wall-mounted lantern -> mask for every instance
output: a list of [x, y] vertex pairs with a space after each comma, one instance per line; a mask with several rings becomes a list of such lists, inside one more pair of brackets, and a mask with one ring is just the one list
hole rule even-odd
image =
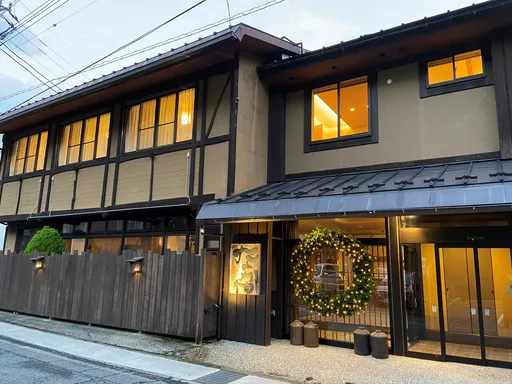
[[137, 274], [141, 272], [142, 270], [142, 266], [144, 258], [145, 257], [134, 257], [131, 259], [127, 260], [128, 263], [130, 263], [132, 273]]
[[43, 269], [44, 265], [44, 261], [45, 257], [43, 256], [38, 256], [30, 259], [32, 262], [36, 270], [40, 270]]

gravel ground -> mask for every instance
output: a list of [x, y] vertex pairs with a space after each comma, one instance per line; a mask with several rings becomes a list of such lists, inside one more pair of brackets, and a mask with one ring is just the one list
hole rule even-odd
[[276, 378], [299, 382], [330, 384], [423, 384], [427, 383], [460, 384], [482, 383], [489, 384], [512, 384], [512, 370], [453, 363], [437, 362], [406, 357], [391, 356], [386, 361], [355, 355], [351, 349], [323, 346], [313, 349], [302, 347], [291, 346], [288, 341], [273, 340], [270, 347], [262, 347], [227, 341], [221, 341], [189, 351], [189, 357], [191, 361], [219, 366], [228, 369], [255, 374], [272, 376]]

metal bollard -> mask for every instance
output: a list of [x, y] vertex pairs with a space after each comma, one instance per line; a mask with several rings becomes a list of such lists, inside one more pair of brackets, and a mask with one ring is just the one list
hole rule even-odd
[[304, 346], [308, 347], [313, 348], [319, 347], [319, 332], [318, 325], [311, 321], [309, 323], [304, 326]]
[[304, 324], [299, 320], [294, 320], [290, 325], [290, 339], [291, 345], [303, 345], [304, 343]]
[[353, 332], [354, 336], [354, 350], [355, 354], [365, 356], [370, 355], [370, 332], [363, 327], [360, 327]]
[[380, 359], [384, 359], [388, 358], [389, 354], [388, 343], [388, 339], [387, 335], [379, 330], [374, 331], [376, 332], [371, 333], [370, 338], [371, 343], [371, 347], [372, 357]]

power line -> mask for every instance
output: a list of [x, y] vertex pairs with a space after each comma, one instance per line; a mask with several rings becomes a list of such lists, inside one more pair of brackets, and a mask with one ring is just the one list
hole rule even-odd
[[[207, 1], [208, 0], [200, 0], [200, 1], [183, 11], [150, 30], [140, 36], [129, 42], [120, 47], [96, 61], [77, 72], [70, 75], [56, 84], [56, 87], [69, 79], [81, 73], [102, 61], [118, 52], [139, 41], [151, 34], [185, 14]], [[43, 91], [29, 98], [23, 102], [10, 109], [10, 111], [17, 108], [26, 103], [45, 92]]]
[[7, 52], [1, 48], [0, 49], [1, 50], [16, 63], [26, 70], [28, 72], [39, 81], [49, 88], [51, 90], [53, 90], [53, 88], [49, 86], [48, 87], [48, 83], [52, 84], [55, 87], [60, 90], [63, 90], [57, 86], [60, 84], [55, 85], [55, 84], [51, 83], [53, 82], [50, 80], [22, 58], [14, 52], [8, 47], [6, 46], [7, 49], [15, 56], [29, 66], [42, 77], [46, 80], [47, 80], [47, 83], [45, 83], [39, 78], [29, 69], [19, 62], [15, 60], [13, 56], [12, 56]]
[[[218, 26], [229, 22], [230, 21], [226, 18], [190, 31], [172, 38], [124, 55], [116, 57], [110, 60], [105, 61], [83, 71], [86, 72], [97, 69], [121, 60], [146, 52], [182, 39], [188, 37], [195, 35]], [[287, 0], [273, 0], [268, 2], [244, 11], [234, 15], [230, 19], [233, 20], [248, 16], [248, 15], [256, 13], [286, 1]], [[27, 93], [40, 88], [45, 85], [39, 84], [16, 92], [5, 96], [0, 96], [0, 101], [3, 101], [21, 94]], [[67, 75], [52, 79], [52, 81], [58, 81], [66, 78]]]

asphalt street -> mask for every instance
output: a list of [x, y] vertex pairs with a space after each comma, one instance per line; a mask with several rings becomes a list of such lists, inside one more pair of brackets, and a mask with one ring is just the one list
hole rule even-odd
[[100, 365], [70, 358], [43, 350], [3, 340], [0, 340], [0, 384], [42, 384], [49, 383], [53, 384], [68, 383], [72, 384], [91, 383], [116, 384], [155, 383], [163, 384], [180, 383], [167, 378], [162, 378], [111, 366]]

